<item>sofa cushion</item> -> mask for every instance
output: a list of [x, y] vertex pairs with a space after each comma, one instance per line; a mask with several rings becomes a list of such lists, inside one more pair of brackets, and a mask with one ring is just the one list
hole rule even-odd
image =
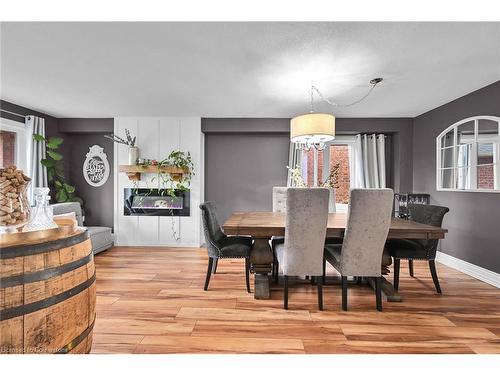
[[70, 225], [74, 226], [78, 225], [78, 224], [75, 213], [71, 212], [69, 213], [53, 215], [53, 219], [56, 224], [61, 225]]
[[79, 227], [83, 225], [83, 219], [82, 210], [79, 202], [66, 202], [64, 203], [59, 203], [53, 204], [51, 205], [53, 212], [54, 215], [57, 215], [71, 213], [75, 213], [76, 219], [78, 223]]
[[95, 227], [87, 227], [88, 232], [91, 240], [93, 252], [97, 253], [113, 246], [113, 236], [110, 227], [103, 227], [97, 226]]

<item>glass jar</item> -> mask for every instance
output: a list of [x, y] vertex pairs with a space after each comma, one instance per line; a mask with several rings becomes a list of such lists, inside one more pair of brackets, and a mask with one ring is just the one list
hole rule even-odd
[[36, 205], [33, 211], [31, 219], [23, 228], [23, 232], [28, 232], [49, 229], [58, 228], [58, 226], [52, 219], [49, 211], [48, 200], [47, 198], [50, 192], [49, 188], [34, 188], [33, 190], [35, 198]]
[[17, 228], [21, 227], [28, 222], [30, 215], [30, 206], [27, 194], [27, 190], [31, 180], [23, 174], [22, 171], [18, 170], [14, 167], [8, 167], [10, 168], [0, 169], [0, 233], [8, 233], [17, 232]]

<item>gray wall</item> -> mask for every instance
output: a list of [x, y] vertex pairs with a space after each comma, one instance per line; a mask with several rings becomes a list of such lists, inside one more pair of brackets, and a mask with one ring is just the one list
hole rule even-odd
[[[60, 118], [58, 121], [58, 128], [63, 138], [67, 148], [64, 156], [68, 160], [69, 168], [69, 181], [76, 186], [78, 195], [84, 200], [85, 216], [85, 224], [89, 226], [105, 226], [113, 228], [113, 202], [114, 182], [113, 175], [114, 159], [113, 142], [105, 138], [103, 134], [108, 134], [113, 132], [113, 119], [108, 119], [74, 118], [68, 119]], [[89, 147], [96, 144], [103, 147], [108, 159], [110, 166], [110, 176], [105, 184], [99, 187], [90, 186], [85, 180], [83, 176], [82, 169], [86, 154], [89, 150]]]
[[205, 137], [205, 200], [217, 201], [219, 218], [222, 224], [234, 211], [268, 211], [272, 209], [272, 186], [282, 186], [286, 183], [289, 143], [289, 136], [285, 134], [270, 133], [266, 134], [227, 134], [207, 133]]
[[500, 193], [460, 192], [436, 192], [436, 161], [435, 140], [439, 133], [455, 122], [468, 117], [479, 115], [491, 115], [500, 116], [500, 81], [497, 82], [419, 116], [414, 119], [413, 136], [413, 186], [415, 192], [430, 192], [433, 203], [449, 207], [450, 211], [444, 221], [444, 225], [449, 231], [446, 239], [441, 242], [442, 252], [498, 273], [500, 269]]
[[[55, 117], [2, 100], [0, 100], [0, 108], [24, 115], [30, 114], [45, 118], [46, 132], [47, 137], [55, 136], [62, 137], [64, 141], [59, 149], [64, 158], [63, 161], [65, 176], [68, 182], [76, 187], [77, 195], [83, 198], [86, 215], [86, 225], [104, 226], [113, 227], [113, 155], [113, 143], [102, 136], [113, 131], [113, 119], [95, 119], [75, 118], [67, 119]], [[110, 179], [101, 187], [90, 187], [83, 178], [82, 168], [85, 156], [90, 146], [98, 144], [105, 149], [111, 168]], [[0, 111], [0, 116], [19, 122], [25, 122], [22, 117], [12, 115]]]
[[[272, 210], [272, 186], [286, 185], [289, 145], [289, 129], [290, 119], [280, 118], [238, 118], [202, 118], [202, 130], [205, 134], [205, 200], [212, 200], [218, 202], [220, 221], [224, 221], [232, 212], [240, 210]], [[389, 185], [397, 191], [412, 191], [412, 119], [401, 118], [381, 119], [356, 118], [354, 119], [336, 119], [337, 134], [382, 133], [390, 135]]]

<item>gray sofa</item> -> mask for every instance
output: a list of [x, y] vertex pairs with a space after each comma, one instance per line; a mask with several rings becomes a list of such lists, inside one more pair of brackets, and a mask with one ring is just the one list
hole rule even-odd
[[[96, 254], [105, 250], [113, 246], [113, 238], [112, 229], [108, 227], [96, 226], [86, 226], [91, 240], [93, 253]], [[62, 203], [52, 204], [53, 211], [54, 215], [70, 213], [74, 212], [79, 226], [83, 226], [84, 218], [82, 212], [81, 205], [77, 202], [68, 202], [66, 203]]]

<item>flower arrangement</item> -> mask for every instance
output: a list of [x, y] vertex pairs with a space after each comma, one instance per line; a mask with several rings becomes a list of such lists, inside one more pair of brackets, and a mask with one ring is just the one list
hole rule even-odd
[[[338, 189], [340, 185], [339, 180], [340, 167], [340, 163], [335, 163], [331, 169], [328, 176], [321, 186], [322, 187], [329, 188]], [[293, 187], [308, 187], [307, 183], [304, 180], [301, 171], [300, 166], [296, 164], [295, 168], [287, 167], [290, 172], [291, 176], [291, 182]]]
[[307, 185], [302, 176], [299, 165], [296, 165], [295, 168], [290, 168], [292, 167], [287, 166], [287, 168], [290, 172], [291, 176], [291, 182], [293, 187], [307, 187]]

